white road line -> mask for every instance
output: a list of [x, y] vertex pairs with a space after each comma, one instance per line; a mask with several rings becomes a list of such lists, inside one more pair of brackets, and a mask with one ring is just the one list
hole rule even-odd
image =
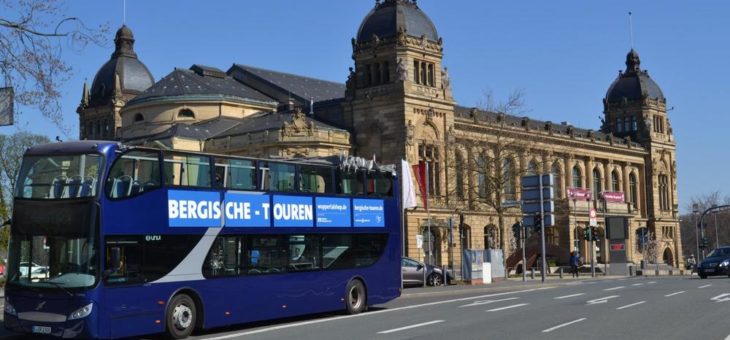
[[572, 321], [559, 325], [553, 327], [548, 329], [543, 330], [542, 333], [547, 333], [560, 328], [563, 327], [576, 323], [586, 320], [586, 318], [582, 318]]
[[553, 298], [555, 299], [563, 299], [573, 297], [584, 295], [586, 294], [584, 293], [576, 293], [578, 294], [574, 294], [563, 296]]
[[645, 303], [647, 301], [641, 301], [639, 302], [623, 306], [616, 308], [616, 310], [621, 310], [627, 308], [628, 308]]
[[488, 310], [486, 311], [489, 312], [493, 312], [498, 311], [515, 308], [525, 306], [529, 304], [527, 303], [521, 303], [523, 304], [518, 304], [504, 307], [496, 308]]
[[641, 286], [645, 284], [642, 283], [634, 283], [636, 284], [632, 284], [632, 286]]
[[221, 340], [235, 338], [243, 336], [263, 333], [278, 330], [303, 326], [347, 319], [354, 318], [368, 317], [368, 316], [391, 312], [418, 308], [449, 303], [489, 298], [490, 297], [501, 296], [519, 293], [524, 293], [550, 289], [554, 287], [540, 287], [516, 291], [490, 294], [470, 297], [447, 300], [433, 302], [415, 305], [375, 311], [353, 315], [348, 315], [322, 319], [301, 322], [276, 326], [266, 328], [214, 337], [202, 338], [206, 340]]
[[711, 298], [712, 301], [719, 302], [723, 302], [730, 301], [730, 293], [725, 293]]
[[428, 325], [444, 322], [444, 320], [436, 320], [428, 322], [407, 326], [389, 330], [381, 331], [376, 334], [387, 334], [401, 331]]
[[596, 299], [592, 300], [586, 301], [586, 304], [591, 304], [606, 303], [607, 301], [607, 300], [619, 297], [618, 295], [612, 295], [614, 296], [609, 296]]
[[494, 300], [482, 300], [473, 302], [473, 303], [460, 306], [458, 307], [461, 308], [475, 306], [477, 306], [489, 304], [497, 302], [500, 302], [512, 300], [519, 299], [518, 297], [512, 297], [510, 298]]
[[704, 285], [697, 288], [700, 289], [706, 288], [712, 286], [712, 284], [708, 284]]
[[654, 284], [657, 282], [653, 281], [649, 281], [651, 282], [647, 282], [647, 284]]
[[617, 287], [616, 287], [604, 289], [604, 291], [611, 291], [625, 288], [625, 286], [619, 286]]
[[665, 297], [669, 297], [684, 293], [686, 292], [684, 291], [679, 291], [677, 292], [665, 295]]

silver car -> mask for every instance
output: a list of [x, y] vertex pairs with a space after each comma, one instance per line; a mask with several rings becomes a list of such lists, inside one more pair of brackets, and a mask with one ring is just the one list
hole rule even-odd
[[[402, 257], [402, 277], [404, 286], [423, 286], [424, 280], [425, 279], [428, 286], [440, 286], [444, 284], [444, 277], [442, 268], [431, 265], [428, 265], [414, 259], [406, 257]], [[447, 277], [450, 281], [451, 275], [447, 272]]]

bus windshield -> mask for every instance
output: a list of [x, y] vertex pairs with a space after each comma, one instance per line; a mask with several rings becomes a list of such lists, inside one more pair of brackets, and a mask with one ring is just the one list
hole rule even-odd
[[92, 239], [75, 236], [47, 236], [37, 235], [33, 236], [13, 235], [10, 247], [10, 267], [7, 275], [9, 283], [27, 287], [44, 288], [83, 288], [95, 285], [97, 276], [96, 246]]
[[102, 168], [103, 156], [96, 154], [79, 154], [75, 155], [33, 156], [25, 156], [16, 182], [15, 197], [20, 198], [54, 200], [87, 197], [95, 197], [97, 193], [98, 181]]

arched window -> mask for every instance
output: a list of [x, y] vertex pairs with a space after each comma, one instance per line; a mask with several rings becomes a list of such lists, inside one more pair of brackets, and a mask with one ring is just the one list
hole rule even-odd
[[628, 117], [624, 118], [624, 130], [625, 132], [629, 132], [630, 130], [630, 121]]
[[659, 200], [660, 210], [665, 211], [669, 211], [669, 198], [668, 177], [665, 175], [658, 175], [659, 193]]
[[455, 179], [455, 189], [457, 197], [461, 199], [465, 199], [465, 189], [464, 176], [466, 172], [464, 168], [464, 161], [461, 153], [457, 152], [456, 155], [456, 162], [455, 166], [456, 170]]
[[508, 158], [504, 158], [502, 164], [502, 180], [504, 184], [504, 200], [516, 200], [516, 187], [514, 169], [514, 164], [512, 160]]
[[477, 169], [477, 191], [478, 197], [483, 199], [487, 197], [487, 160], [484, 154], [480, 154], [477, 159], [476, 163]]
[[622, 122], [622, 118], [618, 117], [616, 119], [616, 124], [615, 122], [616, 128], [616, 132], [621, 134], [623, 125]]
[[183, 109], [179, 111], [177, 118], [180, 119], [194, 119], [195, 117], [195, 115], [193, 111], [189, 109]]
[[637, 117], [635, 116], [634, 115], [631, 119], [631, 127], [632, 131], [636, 131], [638, 130]]
[[620, 190], [619, 180], [619, 176], [617, 171], [614, 170], [611, 174], [611, 191], [617, 192], [623, 190]]
[[562, 198], [562, 173], [559, 162], [556, 162], [552, 165], [551, 170], [551, 174], [553, 175], [554, 185], [554, 191], [557, 199], [558, 198]]
[[593, 192], [593, 197], [596, 198], [598, 197], [602, 190], [602, 180], [600, 172], [598, 169], [594, 169], [592, 173], [593, 175], [593, 188], [592, 186]]
[[144, 117], [143, 114], [139, 113], [138, 113], [136, 114], [135, 114], [134, 118], [134, 122], [142, 122], [144, 121]]
[[575, 188], [581, 188], [583, 187], [581, 170], [578, 166], [574, 166], [572, 170], [572, 186]]
[[636, 177], [634, 173], [631, 173], [629, 177], [629, 199], [632, 204], [634, 208], [638, 207], [637, 198], [638, 198], [637, 194], [638, 190]]
[[527, 175], [536, 175], [538, 174], [537, 167], [538, 167], [536, 162], [534, 161], [536, 160], [530, 160], [527, 167], [526, 172]]
[[471, 249], [472, 248], [471, 235], [471, 227], [467, 225], [464, 225], [463, 230], [464, 247], [467, 249]]

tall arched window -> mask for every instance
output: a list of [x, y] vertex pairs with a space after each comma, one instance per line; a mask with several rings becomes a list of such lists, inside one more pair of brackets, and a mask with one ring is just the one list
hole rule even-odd
[[637, 117], [635, 116], [634, 115], [631, 119], [631, 125], [632, 131], [636, 131], [638, 130]]
[[665, 175], [658, 175], [659, 193], [659, 200], [660, 210], [665, 211], [669, 211], [669, 198], [668, 177]]
[[634, 208], [638, 207], [637, 198], [638, 200], [637, 192], [638, 194], [638, 189], [636, 177], [634, 173], [631, 173], [629, 177], [629, 199], [632, 204]]
[[464, 225], [463, 230], [464, 247], [467, 249], [471, 249], [472, 248], [472, 244], [471, 235], [472, 235], [471, 231], [471, 227], [467, 225]]
[[562, 198], [562, 173], [559, 162], [554, 162], [551, 168], [551, 174], [553, 175], [554, 185], [555, 192], [556, 198]]
[[572, 170], [572, 182], [573, 180], [572, 186], [575, 188], [582, 188], [583, 186], [581, 169], [578, 166], [574, 166]]
[[593, 169], [593, 188], [592, 186], [593, 192], [593, 197], [595, 198], [599, 197], [599, 195], [602, 190], [602, 180], [600, 172], [598, 169]]
[[512, 160], [513, 159], [505, 158], [502, 163], [502, 177], [504, 185], [504, 200], [516, 200], [516, 188], [514, 168], [514, 164]]
[[180, 110], [177, 116], [178, 119], [194, 119], [195, 117], [195, 115], [193, 111], [189, 109], [183, 109], [181, 110]]
[[487, 160], [484, 154], [480, 154], [477, 159], [476, 163], [477, 169], [477, 181], [478, 197], [483, 199], [487, 197]]
[[455, 179], [455, 184], [456, 196], [461, 199], [465, 198], [464, 194], [465, 190], [464, 176], [466, 172], [464, 168], [464, 161], [461, 153], [457, 152], [456, 155], [456, 162], [455, 166], [456, 170]]
[[617, 117], [615, 122], [616, 130], [617, 133], [621, 133], [623, 127], [622, 118], [618, 117]]
[[611, 191], [617, 192], [623, 190], [620, 190], [619, 180], [619, 176], [617, 171], [614, 170], [611, 174]]

